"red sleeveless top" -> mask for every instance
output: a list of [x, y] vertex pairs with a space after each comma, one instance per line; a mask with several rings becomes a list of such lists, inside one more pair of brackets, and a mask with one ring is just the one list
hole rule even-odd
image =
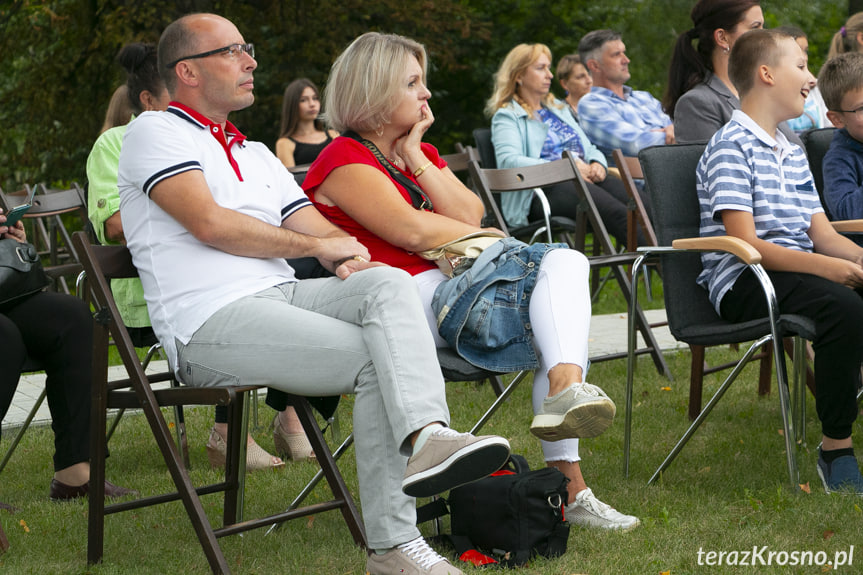
[[[325, 218], [359, 240], [369, 251], [373, 261], [379, 261], [404, 270], [413, 275], [438, 267], [435, 263], [424, 259], [414, 253], [393, 245], [367, 230], [336, 206], [326, 205], [316, 201], [315, 192], [333, 170], [339, 167], [352, 164], [365, 164], [377, 169], [392, 181], [406, 202], [410, 205], [411, 201], [408, 191], [396, 182], [367, 147], [353, 139], [340, 136], [327, 146], [312, 164], [303, 182], [302, 187], [314, 205]], [[440, 157], [436, 148], [430, 144], [422, 143], [421, 147], [427, 158], [442, 170], [447, 164]], [[412, 174], [400, 170], [409, 179], [416, 181]], [[362, 189], [355, 192], [362, 193]]]

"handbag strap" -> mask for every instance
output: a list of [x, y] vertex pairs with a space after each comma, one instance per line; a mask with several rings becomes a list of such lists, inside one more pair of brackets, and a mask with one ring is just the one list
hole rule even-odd
[[433, 211], [433, 206], [431, 200], [419, 186], [407, 177], [389, 161], [373, 142], [362, 137], [354, 131], [349, 130], [342, 133], [342, 136], [348, 137], [355, 140], [367, 147], [395, 181], [407, 190], [411, 198], [411, 203], [414, 208], [420, 210]]

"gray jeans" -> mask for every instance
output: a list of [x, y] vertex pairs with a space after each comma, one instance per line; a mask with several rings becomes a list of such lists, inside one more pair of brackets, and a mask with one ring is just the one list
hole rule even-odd
[[437, 421], [450, 423], [443, 380], [415, 283], [405, 271], [381, 266], [352, 274], [346, 281], [335, 278], [314, 279], [282, 284], [229, 304], [211, 316], [185, 346], [177, 342], [179, 373], [184, 383], [191, 386], [264, 385], [300, 395], [324, 396], [351, 393], [356, 394], [353, 416], [355, 448], [363, 516], [370, 548], [388, 548], [419, 536], [415, 523], [415, 501], [401, 492], [401, 483], [410, 451], [409, 436], [427, 424]]

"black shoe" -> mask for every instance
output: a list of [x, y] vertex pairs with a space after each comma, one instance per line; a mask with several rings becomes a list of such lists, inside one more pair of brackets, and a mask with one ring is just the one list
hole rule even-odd
[[[89, 491], [89, 482], [83, 484], [79, 486], [71, 486], [63, 483], [53, 478], [50, 485], [49, 498], [56, 502], [76, 499], [86, 497]], [[105, 498], [117, 498], [129, 495], [138, 495], [138, 491], [117, 486], [105, 480]]]

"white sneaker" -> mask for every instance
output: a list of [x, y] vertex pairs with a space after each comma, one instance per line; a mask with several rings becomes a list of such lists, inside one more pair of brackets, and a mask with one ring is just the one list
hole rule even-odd
[[612, 424], [616, 409], [612, 400], [597, 386], [585, 382], [574, 383], [559, 394], [544, 399], [539, 413], [535, 415], [530, 428], [531, 433], [545, 441], [556, 441], [567, 438], [584, 438], [598, 436]]
[[392, 574], [409, 575], [463, 575], [462, 571], [452, 565], [448, 561], [433, 550], [421, 536], [411, 541], [402, 544], [382, 555], [373, 552], [369, 555], [366, 567], [366, 575], [388, 575]]
[[564, 518], [572, 524], [588, 527], [627, 531], [637, 527], [640, 523], [639, 519], [633, 516], [622, 514], [609, 505], [597, 499], [589, 487], [577, 493], [574, 502], [564, 507]]

